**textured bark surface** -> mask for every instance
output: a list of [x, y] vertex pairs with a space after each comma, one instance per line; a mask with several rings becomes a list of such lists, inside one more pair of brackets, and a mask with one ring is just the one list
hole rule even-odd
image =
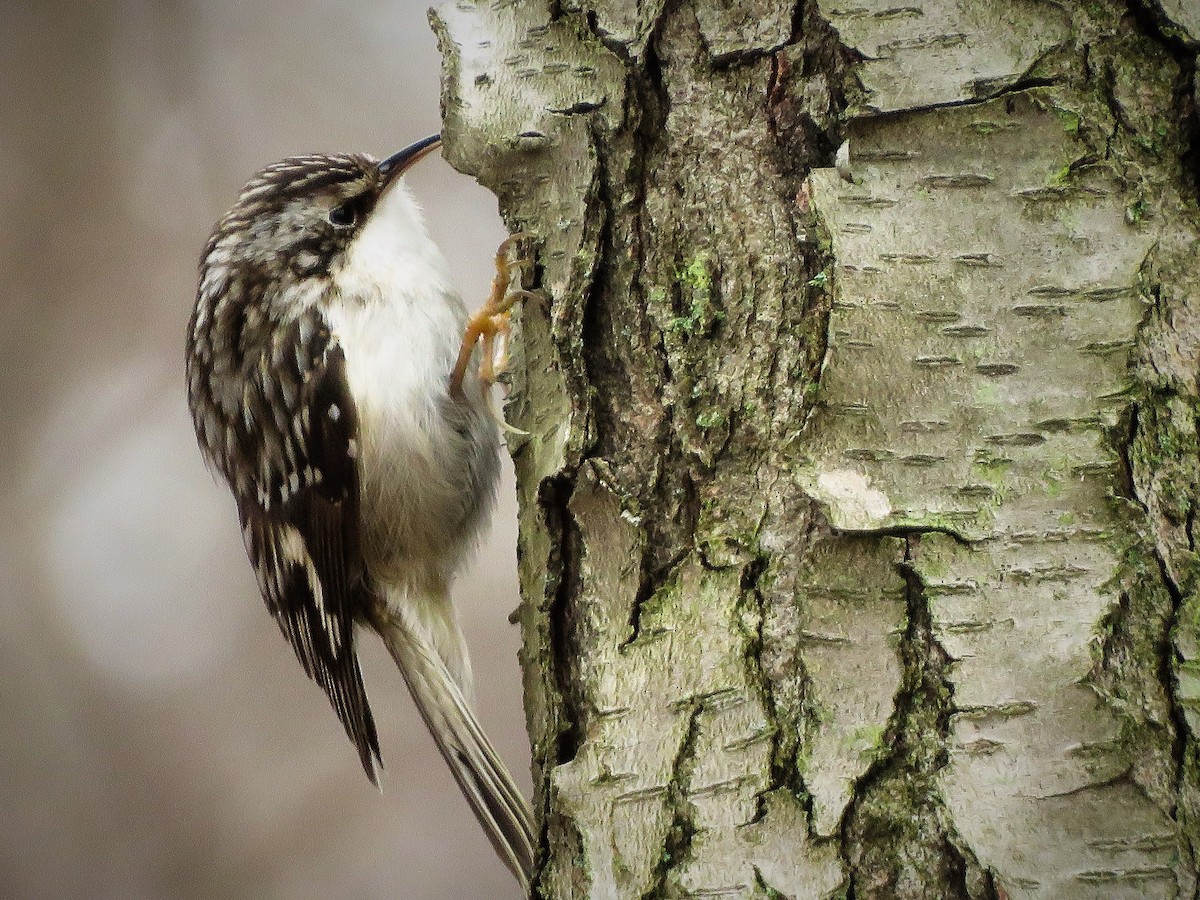
[[[1191, 531], [1200, 490], [1197, 408], [1198, 292], [1195, 85], [1198, 12], [1194, 3], [928, 2], [916, 5], [645, 0], [641, 2], [462, 3], [433, 12], [446, 63], [444, 105], [448, 156], [496, 192], [506, 219], [539, 239], [535, 285], [546, 298], [521, 310], [508, 418], [529, 435], [511, 443], [518, 470], [527, 709], [544, 830], [539, 897], [1196, 897], [1197, 729], [1200, 724], [1200, 572]], [[848, 160], [833, 168], [835, 149], [848, 139]]]

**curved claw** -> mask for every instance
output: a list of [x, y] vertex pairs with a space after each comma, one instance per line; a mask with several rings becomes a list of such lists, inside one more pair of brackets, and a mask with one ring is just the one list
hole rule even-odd
[[499, 412], [489, 403], [489, 411], [493, 419], [504, 432], [508, 434], [520, 437], [529, 437], [530, 432], [517, 428], [506, 421], [501, 413]]
[[524, 230], [511, 233], [500, 245], [498, 249], [498, 255], [506, 254], [513, 244], [517, 243], [523, 240], [532, 240], [535, 236], [532, 232]]

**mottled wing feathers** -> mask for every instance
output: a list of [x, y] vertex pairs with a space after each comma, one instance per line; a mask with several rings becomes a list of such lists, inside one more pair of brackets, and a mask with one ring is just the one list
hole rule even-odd
[[[367, 699], [354, 645], [353, 620], [346, 608], [357, 602], [361, 585], [349, 590], [336, 582], [334, 572], [347, 569], [344, 562], [337, 562], [336, 538], [332, 534], [340, 529], [341, 512], [325, 499], [316, 499], [300, 518], [299, 526], [269, 515], [250, 503], [242, 508], [243, 529], [247, 550], [258, 574], [261, 591], [283, 634], [287, 637], [306, 673], [324, 689], [356, 748], [367, 776], [376, 784], [380, 753], [374, 720]], [[309, 540], [321, 550], [309, 551]]]
[[[219, 446], [239, 448], [236, 454], [215, 454], [213, 460], [235, 491], [246, 546], [265, 602], [307, 674], [323, 688], [357, 749], [366, 774], [375, 782], [381, 753], [356, 654], [353, 622], [363, 612], [366, 594], [358, 537], [357, 418], [346, 380], [344, 356], [320, 313], [310, 308], [289, 324], [248, 334], [244, 323], [223, 337], [236, 350], [237, 371], [230, 372], [225, 394], [240, 396], [236, 412], [213, 400], [208, 409], [226, 433]], [[243, 462], [257, 461], [252, 469]]]

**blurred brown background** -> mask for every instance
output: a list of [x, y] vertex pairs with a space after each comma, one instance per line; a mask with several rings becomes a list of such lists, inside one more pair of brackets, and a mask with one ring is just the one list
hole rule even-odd
[[[439, 59], [422, 2], [190, 2], [0, 2], [0, 298], [1, 528], [0, 546], [0, 898], [506, 898], [518, 893], [466, 808], [416, 714], [394, 667], [374, 640], [364, 648], [364, 666], [381, 733], [386, 768], [382, 798], [368, 783], [325, 697], [303, 674], [260, 600], [240, 542], [232, 500], [202, 467], [185, 407], [182, 373], [184, 329], [193, 301], [197, 258], [211, 226], [255, 169], [287, 154], [325, 150], [360, 150], [383, 155], [438, 128]], [[528, 756], [520, 709], [516, 630], [505, 621], [516, 600], [512, 482], [505, 481], [493, 534], [455, 590], [475, 659], [481, 717], [523, 785], [528, 788]], [[490, 194], [434, 157], [409, 177], [471, 306], [486, 295], [490, 256], [503, 235]]]

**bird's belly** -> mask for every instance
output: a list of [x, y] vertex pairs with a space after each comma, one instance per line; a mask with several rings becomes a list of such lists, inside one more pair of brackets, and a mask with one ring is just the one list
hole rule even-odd
[[[360, 505], [367, 562], [376, 566], [425, 562], [461, 552], [460, 545], [469, 539], [477, 526], [478, 490], [471, 485], [478, 480], [479, 457], [486, 452], [494, 457], [494, 444], [488, 446], [468, 427], [458, 430], [448, 421], [450, 399], [444, 396], [415, 395], [391, 410], [371, 410], [360, 418], [361, 450]], [[492, 484], [480, 486], [490, 494]]]
[[479, 404], [458, 403], [448, 397], [448, 382], [462, 328], [455, 320], [441, 321], [429, 309], [404, 315], [402, 322], [370, 321], [379, 317], [360, 316], [360, 321], [338, 330], [359, 420], [360, 530], [364, 560], [372, 577], [386, 582], [409, 581], [416, 587], [430, 578], [450, 579], [472, 543], [491, 504], [498, 467], [496, 428]]

